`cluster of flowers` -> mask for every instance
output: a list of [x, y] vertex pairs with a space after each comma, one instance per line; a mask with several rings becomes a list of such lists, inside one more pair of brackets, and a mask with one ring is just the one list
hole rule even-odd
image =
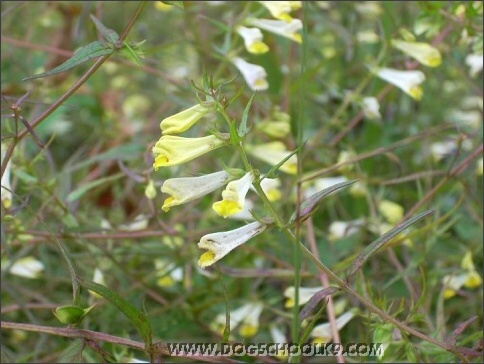
[[[222, 200], [215, 202], [212, 207], [217, 214], [225, 218], [232, 217], [242, 214], [244, 220], [252, 219], [246, 203], [246, 195], [251, 188], [255, 178], [254, 170], [245, 171], [236, 169], [231, 169], [216, 172], [196, 177], [173, 178], [165, 180], [161, 188], [162, 192], [170, 195], [164, 202], [162, 210], [166, 212], [171, 208], [200, 198], [220, 188], [225, 187], [222, 193]], [[179, 165], [192, 160], [204, 154], [231, 143], [229, 135], [217, 132], [208, 136], [196, 138], [187, 138], [174, 135], [186, 131], [206, 115], [217, 110], [220, 105], [213, 98], [162, 120], [160, 124], [162, 135], [153, 148], [154, 160], [153, 166], [156, 171], [160, 168]], [[265, 230], [268, 225], [259, 221], [255, 221], [243, 227], [230, 231], [213, 233], [203, 236], [198, 244], [199, 247], [206, 250], [199, 259], [199, 265], [203, 268], [211, 265], [225, 256], [234, 249]], [[276, 165], [291, 154], [280, 140], [255, 146], [247, 145], [245, 148], [249, 154], [273, 165]], [[270, 200], [280, 198], [277, 188], [280, 183], [277, 179], [266, 179], [262, 180], [261, 187]], [[297, 159], [294, 154], [281, 165], [280, 170], [287, 173], [296, 173]]]
[[[262, 54], [269, 51], [269, 46], [263, 42], [263, 34], [261, 29], [292, 40], [298, 43], [302, 43], [302, 37], [298, 32], [302, 27], [302, 23], [300, 19], [296, 19], [291, 17], [290, 13], [301, 8], [301, 1], [257, 1], [267, 9], [276, 20], [270, 19], [262, 19], [250, 17], [246, 18], [243, 25], [238, 25], [235, 29], [238, 35], [242, 37], [247, 51], [252, 54]], [[252, 90], [265, 90], [269, 87], [266, 70], [262, 66], [250, 63], [239, 57], [232, 57], [231, 62], [237, 67]]]

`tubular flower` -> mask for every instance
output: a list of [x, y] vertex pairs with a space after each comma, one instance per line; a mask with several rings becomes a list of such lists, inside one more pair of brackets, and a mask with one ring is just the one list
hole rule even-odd
[[174, 134], [178, 134], [183, 132], [187, 130], [208, 113], [214, 110], [214, 102], [208, 102], [204, 104], [198, 104], [169, 117], [168, 117], [161, 121], [160, 125], [163, 135]]
[[[247, 152], [259, 159], [273, 165], [277, 165], [279, 163], [290, 154], [283, 143], [278, 141], [268, 143], [264, 144], [253, 147], [247, 146]], [[284, 172], [290, 174], [297, 174], [297, 155], [292, 155], [285, 163], [281, 165], [279, 169]]]
[[400, 50], [416, 60], [420, 63], [426, 66], [431, 67], [436, 67], [440, 65], [442, 61], [441, 56], [439, 50], [429, 44], [420, 42], [412, 42], [400, 40], [392, 40], [392, 46]]
[[176, 266], [176, 263], [174, 262], [162, 259], [157, 259], [154, 261], [157, 279], [157, 285], [161, 287], [169, 287], [173, 286], [177, 282], [183, 281], [183, 268]]
[[331, 242], [345, 237], [353, 234], [359, 232], [361, 228], [364, 223], [364, 219], [356, 219], [358, 220], [346, 221], [334, 221], [330, 224], [329, 229], [329, 234], [328, 238]]
[[456, 275], [448, 275], [444, 277], [442, 281], [444, 288], [443, 295], [446, 300], [456, 295], [457, 291], [463, 286], [470, 289], [476, 288], [482, 285], [482, 278], [479, 274], [475, 268], [472, 258], [472, 252], [468, 251], [464, 256], [461, 262], [461, 266], [462, 272]]
[[241, 178], [237, 180], [230, 182], [222, 193], [222, 201], [215, 202], [212, 207], [215, 212], [219, 215], [225, 218], [232, 215], [237, 213], [243, 210], [245, 201], [245, 197], [252, 184], [254, 177], [253, 172], [248, 172]]
[[379, 203], [378, 208], [378, 210], [385, 218], [390, 224], [395, 224], [397, 223], [403, 218], [404, 214], [404, 208], [400, 205], [394, 202], [387, 200], [383, 200]]
[[272, 202], [280, 200], [282, 196], [280, 191], [279, 188], [281, 184], [280, 180], [277, 178], [272, 179], [268, 178], [264, 178], [261, 182], [261, 187], [264, 192], [267, 196], [268, 200]]
[[243, 38], [245, 46], [248, 52], [255, 54], [262, 54], [267, 52], [270, 48], [262, 41], [263, 35], [259, 28], [250, 28], [239, 26], [236, 30], [239, 35]]
[[183, 204], [187, 202], [195, 200], [208, 194], [225, 185], [231, 178], [228, 172], [224, 171], [221, 171], [206, 175], [197, 177], [174, 178], [166, 180], [161, 187], [161, 191], [172, 196], [166, 198], [162, 207], [163, 211], [167, 212], [171, 207]]
[[[299, 287], [299, 299], [298, 303], [300, 306], [303, 305], [309, 301], [313, 295], [325, 288], [321, 286], [319, 287]], [[287, 299], [285, 303], [285, 308], [290, 308], [294, 307], [295, 303], [295, 286], [291, 286], [285, 289], [283, 294]]]
[[303, 42], [302, 41], [302, 36], [296, 32], [302, 28], [302, 24], [301, 20], [297, 19], [293, 19], [289, 22], [281, 20], [261, 19], [251, 18], [247, 20], [248, 24], [270, 32], [290, 39], [299, 43]]
[[366, 117], [370, 119], [381, 119], [381, 115], [379, 110], [380, 106], [377, 98], [373, 97], [364, 97], [362, 101], [362, 106], [363, 112], [365, 116]]
[[483, 56], [482, 54], [470, 54], [466, 57], [465, 62], [467, 66], [468, 64], [469, 68], [469, 75], [473, 78], [477, 76], [483, 69], [483, 65], [484, 61]]
[[242, 74], [245, 80], [251, 89], [255, 91], [258, 90], [266, 90], [269, 86], [267, 80], [266, 81], [267, 74], [264, 68], [258, 65], [252, 64], [240, 58], [236, 57], [231, 60], [231, 61], [239, 70]]
[[[328, 343], [332, 341], [333, 339], [330, 323], [328, 322], [315, 326], [311, 332], [310, 336], [314, 338], [313, 343]], [[336, 325], [339, 331], [341, 329], [355, 316], [356, 310], [351, 310], [341, 315], [341, 316], [336, 319]]]
[[[4, 173], [1, 179], [1, 201], [5, 208], [10, 208], [12, 204], [12, 196], [10, 179], [11, 171], [11, 160], [9, 160], [4, 171]], [[7, 148], [6, 144], [2, 143], [1, 146], [1, 162], [3, 163], [5, 155]]]
[[416, 70], [403, 71], [387, 68], [382, 68], [374, 71], [377, 76], [382, 79], [390, 83], [399, 88], [410, 96], [416, 100], [420, 100], [423, 94], [420, 84], [425, 80], [425, 76], [423, 72]]
[[173, 166], [182, 164], [220, 147], [226, 142], [213, 135], [197, 138], [189, 138], [167, 135], [161, 137], [156, 143], [152, 150], [155, 157], [155, 160], [153, 166], [156, 171], [159, 167]]
[[240, 228], [234, 230], [223, 232], [214, 233], [203, 236], [198, 244], [199, 247], [208, 251], [202, 254], [198, 262], [200, 267], [204, 268], [213, 264], [225, 256], [231, 251], [237, 247], [243, 244], [266, 229], [267, 225], [258, 222], [254, 222]]
[[291, 22], [292, 18], [289, 14], [292, 10], [296, 10], [301, 8], [301, 1], [260, 1], [258, 2], [268, 9], [272, 16], [278, 19], [282, 20], [286, 22]]
[[[40, 261], [31, 256], [26, 256], [15, 261], [12, 265], [9, 270], [10, 273], [21, 277], [33, 279], [40, 277], [45, 268], [44, 264]], [[2, 261], [2, 266], [7, 266], [9, 262], [3, 263]]]
[[[251, 302], [243, 305], [237, 309], [230, 312], [230, 327], [231, 329], [240, 325], [239, 332], [242, 336], [247, 337], [253, 336], [257, 332], [259, 325], [259, 318], [263, 308], [262, 303], [256, 302]], [[211, 327], [216, 331], [223, 333], [226, 322], [226, 317], [225, 312], [221, 314], [217, 315]]]

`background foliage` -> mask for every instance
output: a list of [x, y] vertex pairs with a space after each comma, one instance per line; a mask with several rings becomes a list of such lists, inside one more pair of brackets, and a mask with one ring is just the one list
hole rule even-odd
[[[456, 344], [474, 352], [482, 350], [482, 289], [461, 287], [452, 298], [444, 299], [442, 278], [462, 272], [461, 261], [471, 251], [474, 267], [482, 267], [482, 72], [472, 74], [466, 60], [469, 54], [482, 54], [482, 2], [306, 2], [294, 15], [305, 23], [304, 46], [270, 33], [263, 33], [270, 52], [258, 56], [248, 53], [232, 27], [249, 15], [269, 18], [269, 12], [256, 2], [189, 2], [162, 10], [157, 2], [148, 2], [126, 38], [128, 45], [144, 41], [140, 66], [116, 52], [77, 91], [31, 131], [25, 127], [58, 100], [95, 63], [94, 59], [55, 76], [20, 82], [24, 78], [53, 68], [66, 60], [77, 49], [101, 38], [89, 14], [121, 35], [140, 3], [136, 2], [1, 2], [2, 161], [5, 147], [15, 145], [11, 159], [12, 206], [2, 206], [2, 321], [63, 328], [51, 310], [72, 303], [72, 281], [58, 242], [63, 243], [79, 277], [92, 281], [96, 268], [104, 273], [104, 285], [148, 316], [155, 342], [220, 342], [221, 336], [210, 327], [229, 301], [232, 310], [250, 301], [264, 302], [258, 333], [247, 342], [274, 342], [268, 327], [276, 322], [290, 342], [292, 312], [284, 307], [284, 290], [293, 284], [293, 246], [279, 230], [269, 230], [236, 250], [219, 262], [217, 269], [200, 270], [196, 264], [201, 250], [195, 245], [203, 234], [237, 228], [241, 222], [220, 218], [211, 209], [220, 191], [163, 213], [160, 208], [165, 197], [158, 189], [165, 179], [219, 171], [225, 166], [242, 167], [224, 148], [185, 165], [153, 171], [151, 149], [160, 136], [159, 121], [197, 103], [191, 80], [200, 85], [204, 70], [218, 83], [232, 79], [239, 73], [227, 58], [233, 53], [266, 69], [269, 88], [256, 94], [249, 119], [256, 125], [269, 118], [276, 107], [291, 116], [291, 133], [282, 139], [290, 151], [298, 146], [297, 134], [300, 129], [305, 146], [300, 157], [302, 172], [298, 177], [281, 174], [283, 199], [274, 204], [287, 221], [295, 209], [297, 180], [342, 176], [363, 181], [368, 193], [359, 196], [346, 190], [324, 200], [322, 206], [301, 229], [302, 241], [309, 240], [313, 228], [319, 259], [341, 278], [360, 251], [382, 233], [370, 227], [386, 222], [378, 208], [381, 200], [391, 200], [405, 208], [406, 218], [432, 208], [436, 212], [410, 230], [411, 246], [398, 241], [372, 257], [351, 283], [352, 288], [394, 318], [443, 343], [454, 333]], [[149, 361], [147, 354], [120, 344], [62, 337], [2, 326], [2, 362], [127, 361], [134, 357]], [[341, 342], [386, 342], [385, 361], [453, 362], [457, 355], [397, 329], [344, 292], [335, 296], [347, 308], [358, 307], [360, 313], [340, 331]], [[81, 288], [78, 304], [84, 308], [97, 303], [78, 327], [142, 342], [142, 337], [119, 307]], [[424, 72], [423, 97], [419, 102], [370, 73], [368, 65], [377, 65], [404, 70], [415, 68]], [[388, 44], [411, 31], [418, 41], [434, 44], [442, 53], [442, 64], [434, 68], [424, 67]], [[365, 219], [365, 227], [335, 241], [328, 236], [331, 222]], [[15, 274], [10, 267], [27, 256], [43, 263], [43, 270], [35, 279]], [[322, 285], [315, 267], [303, 258], [300, 285], [313, 287]], [[381, 119], [363, 116], [362, 97], [379, 97]], [[239, 120], [252, 92], [248, 86], [228, 110], [231, 117]], [[214, 115], [186, 134], [191, 137], [202, 136], [222, 122]], [[250, 144], [273, 140], [255, 126], [248, 137]], [[222, 89], [230, 98], [245, 81], [241, 75]], [[341, 153], [347, 152], [357, 160], [338, 170]], [[180, 280], [161, 267], [167, 261], [183, 273]], [[157, 188], [157, 196], [150, 200], [144, 192], [151, 181]], [[448, 143], [444, 155], [435, 155], [436, 143]], [[453, 331], [475, 315], [477, 319], [461, 332]], [[253, 165], [266, 172], [269, 166], [253, 158]], [[317, 322], [329, 321], [325, 310]], [[245, 340], [234, 330], [234, 341]], [[16, 138], [22, 130], [27, 130], [24, 139]], [[471, 354], [465, 360], [483, 360]]]

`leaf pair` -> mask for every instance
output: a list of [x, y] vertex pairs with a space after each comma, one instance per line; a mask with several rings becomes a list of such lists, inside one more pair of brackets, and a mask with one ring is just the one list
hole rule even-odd
[[76, 51], [71, 58], [57, 67], [45, 72], [22, 79], [22, 81], [46, 77], [66, 71], [91, 59], [97, 58], [110, 55], [119, 49], [121, 51], [122, 55], [136, 63], [137, 65], [141, 65], [139, 58], [135, 51], [125, 42], [120, 44], [119, 40], [119, 36], [115, 31], [104, 26], [98, 19], [91, 15], [91, 18], [99, 32], [106, 41], [102, 43], [98, 41], [92, 42]]

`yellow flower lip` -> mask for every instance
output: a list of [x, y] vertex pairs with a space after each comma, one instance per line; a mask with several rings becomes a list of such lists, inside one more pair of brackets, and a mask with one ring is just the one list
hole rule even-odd
[[153, 166], [155, 170], [161, 167], [173, 166], [182, 164], [220, 147], [226, 143], [225, 141], [213, 135], [197, 138], [187, 138], [169, 135], [163, 135], [156, 143], [152, 150], [155, 157]]
[[379, 69], [372, 69], [372, 71], [380, 78], [390, 83], [399, 88], [410, 96], [416, 100], [421, 100], [423, 93], [422, 89], [420, 85], [425, 79], [424, 73], [418, 70], [412, 70], [404, 71], [388, 68], [381, 68]]
[[202, 237], [197, 246], [208, 251], [203, 253], [199, 260], [198, 264], [202, 268], [208, 267], [224, 257], [235, 248], [243, 244], [255, 236], [263, 232], [268, 226], [257, 221], [234, 230], [209, 234]]
[[411, 42], [400, 40], [392, 40], [391, 44], [393, 47], [398, 49], [415, 59], [420, 63], [426, 66], [431, 67], [436, 67], [440, 65], [442, 61], [441, 55], [438, 49], [434, 47], [429, 44], [420, 42]]
[[233, 215], [243, 210], [245, 202], [245, 197], [252, 184], [254, 177], [253, 172], [247, 172], [243, 177], [237, 180], [230, 182], [222, 193], [223, 200], [213, 203], [213, 210], [219, 215], [225, 218], [229, 216]]
[[243, 38], [245, 46], [248, 52], [255, 54], [262, 54], [267, 52], [270, 48], [262, 41], [263, 35], [259, 28], [249, 28], [242, 26], [236, 28], [237, 33]]

